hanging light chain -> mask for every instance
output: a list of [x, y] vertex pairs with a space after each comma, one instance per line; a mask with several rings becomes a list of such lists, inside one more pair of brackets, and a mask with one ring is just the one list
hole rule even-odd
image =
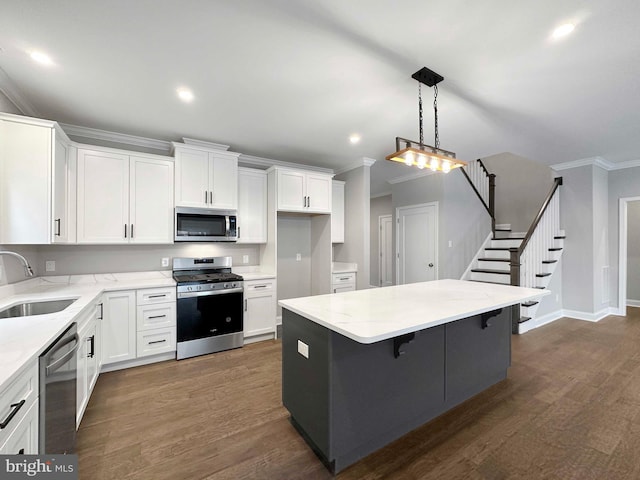
[[[434, 145], [437, 150], [440, 144], [438, 130], [438, 114], [437, 103], [438, 89], [437, 84], [433, 86], [434, 90], [434, 104], [433, 102], [434, 108]], [[422, 143], [422, 137], [421, 141]], [[422, 136], [422, 132], [421, 135]]]
[[420, 146], [422, 146], [424, 142], [423, 133], [423, 110], [422, 103], [421, 88], [421, 84], [422, 83], [418, 82], [419, 90], [419, 136]]

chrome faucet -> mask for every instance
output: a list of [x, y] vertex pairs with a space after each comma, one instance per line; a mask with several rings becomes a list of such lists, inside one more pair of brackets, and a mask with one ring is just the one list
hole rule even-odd
[[0, 255], [5, 255], [12, 256], [20, 260], [24, 267], [25, 275], [25, 276], [30, 277], [34, 276], [33, 270], [32, 269], [25, 257], [17, 253], [9, 251], [0, 251]]

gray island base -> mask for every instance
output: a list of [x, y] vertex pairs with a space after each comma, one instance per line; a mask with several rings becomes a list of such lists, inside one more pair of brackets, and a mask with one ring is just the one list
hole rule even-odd
[[[510, 361], [511, 319], [510, 308], [503, 308], [483, 326], [482, 314], [416, 332], [412, 341], [403, 336], [370, 344], [361, 344], [283, 308], [282, 352], [283, 358], [283, 403], [291, 415], [291, 422], [331, 472], [336, 473], [505, 378]], [[309, 346], [309, 359], [298, 353], [298, 339]]]

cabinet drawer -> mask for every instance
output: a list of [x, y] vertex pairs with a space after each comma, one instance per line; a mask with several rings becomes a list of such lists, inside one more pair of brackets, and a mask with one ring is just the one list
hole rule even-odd
[[0, 394], [0, 423], [7, 425], [0, 430], [0, 445], [4, 444], [10, 434], [16, 427], [24, 417], [32, 403], [37, 399], [38, 393], [38, 362], [34, 361], [26, 370], [5, 389]]
[[337, 274], [339, 273], [332, 274], [332, 283], [334, 286], [339, 285], [352, 283], [355, 284], [356, 280], [356, 273], [352, 272], [348, 273]]
[[176, 350], [176, 327], [171, 327], [169, 328], [165, 328], [143, 331], [137, 333], [137, 356], [141, 357], [174, 351]]
[[0, 454], [5, 455], [34, 455], [38, 454], [38, 401], [33, 401], [30, 406], [26, 403], [24, 407], [26, 411], [19, 422], [5, 440], [0, 441]]
[[163, 303], [155, 305], [145, 305], [137, 307], [137, 332], [164, 327], [176, 327], [176, 302], [171, 303]]
[[246, 296], [258, 295], [264, 293], [265, 291], [269, 292], [273, 292], [275, 288], [275, 282], [272, 280], [267, 280], [259, 281], [244, 281], [244, 291]]
[[175, 287], [163, 287], [160, 288], [137, 290], [137, 305], [144, 305], [168, 302], [174, 302], [176, 299], [176, 291]]

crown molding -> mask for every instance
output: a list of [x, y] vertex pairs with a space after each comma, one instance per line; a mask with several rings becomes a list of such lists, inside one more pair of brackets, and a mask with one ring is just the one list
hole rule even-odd
[[390, 191], [386, 191], [384, 192], [375, 194], [370, 196], [371, 199], [383, 197], [392, 195], [392, 192]]
[[425, 169], [420, 171], [401, 176], [395, 177], [387, 181], [387, 183], [392, 184], [396, 184], [423, 177], [426, 176], [432, 175], [436, 173], [429, 169]]
[[143, 137], [91, 128], [61, 123], [60, 125], [67, 135], [90, 139], [94, 139], [98, 140], [111, 142], [119, 144], [137, 146], [161, 151], [167, 155], [171, 150], [171, 142], [159, 140]]
[[592, 157], [553, 165], [549, 166], [554, 170], [559, 171], [586, 166], [597, 166], [605, 170], [610, 171], [625, 169], [629, 168], [640, 167], [640, 159], [621, 162], [612, 162], [598, 156]]
[[307, 165], [260, 157], [246, 154], [240, 154], [238, 161], [240, 165], [247, 167], [254, 167], [262, 169], [268, 169], [275, 166], [300, 170], [300, 169], [309, 171], [313, 171], [322, 173], [335, 174], [332, 169]]
[[39, 112], [24, 95], [15, 83], [11, 79], [4, 70], [0, 68], [0, 90], [22, 114], [34, 117], [41, 117]]
[[335, 175], [339, 175], [348, 171], [353, 170], [357, 168], [364, 167], [370, 167], [377, 161], [374, 159], [366, 157], [362, 157], [362, 159], [351, 164], [334, 171]]
[[[225, 151], [229, 150], [230, 146], [228, 145], [206, 141], [194, 139], [186, 137], [182, 137], [183, 144], [188, 145], [206, 148], [207, 149], [223, 150]], [[173, 143], [175, 147], [175, 142], [173, 142]]]

